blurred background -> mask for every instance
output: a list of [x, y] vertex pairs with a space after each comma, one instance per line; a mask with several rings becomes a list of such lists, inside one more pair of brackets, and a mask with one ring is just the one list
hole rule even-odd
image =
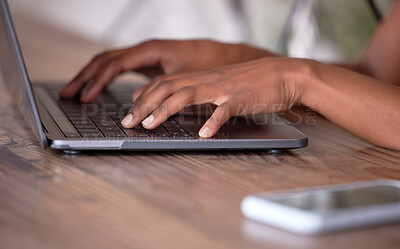
[[[318, 59], [326, 62], [349, 61], [355, 61], [365, 46], [377, 23], [376, 19], [366, 0], [227, 0], [115, 0], [111, 1], [91, 0], [10, 0], [10, 4], [14, 14], [21, 16], [27, 16], [38, 22], [42, 22], [69, 33], [107, 44], [111, 47], [122, 47], [131, 46], [150, 39], [184, 39], [207, 38], [227, 42], [238, 42], [251, 44], [255, 46], [297, 57], [304, 57]], [[380, 11], [384, 14], [389, 11], [393, 0], [375, 0]]]

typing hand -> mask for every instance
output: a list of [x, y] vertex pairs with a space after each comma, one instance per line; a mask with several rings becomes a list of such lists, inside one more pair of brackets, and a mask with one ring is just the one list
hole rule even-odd
[[213, 104], [218, 106], [199, 132], [200, 137], [212, 137], [226, 121], [233, 116], [284, 111], [300, 101], [302, 89], [295, 82], [303, 71], [306, 60], [296, 59], [267, 57], [252, 61], [223, 67], [216, 69], [167, 75], [157, 77], [147, 86], [136, 91], [133, 95], [135, 104], [123, 120], [122, 125], [128, 128], [134, 127], [141, 122], [146, 129], [154, 129], [171, 116], [188, 106], [203, 104]]
[[186, 72], [215, 67], [242, 62], [266, 56], [271, 54], [265, 51], [240, 44], [226, 44], [205, 40], [183, 41], [175, 41], [169, 40], [165, 41], [157, 40], [152, 40], [130, 48], [116, 50], [105, 52], [94, 57], [70, 83], [62, 89], [59, 95], [63, 98], [71, 98], [77, 95], [88, 83], [92, 82], [89, 88], [81, 97], [81, 102], [92, 102], [101, 92], [117, 75], [127, 71], [133, 71], [146, 72], [146, 69], [152, 69], [157, 68], [166, 74], [182, 72]]

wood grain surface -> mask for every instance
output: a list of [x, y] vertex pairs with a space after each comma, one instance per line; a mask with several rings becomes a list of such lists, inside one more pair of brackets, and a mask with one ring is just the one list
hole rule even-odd
[[[261, 151], [217, 152], [154, 152], [150, 153], [128, 152], [94, 152], [73, 156], [49, 149], [42, 150], [29, 128], [12, 106], [12, 96], [8, 95], [2, 82], [0, 89], [0, 249], [35, 248], [41, 249], [50, 248], [281, 248], [362, 248], [381, 249], [400, 248], [400, 224], [395, 224], [315, 237], [302, 237], [246, 220], [240, 213], [239, 205], [244, 196], [256, 192], [296, 188], [383, 178], [400, 179], [400, 153], [374, 146], [355, 137], [311, 111], [298, 108], [295, 115], [288, 115], [292, 121], [302, 121], [296, 126], [310, 138], [309, 147], [280, 154], [271, 154]], [[15, 17], [16, 25], [31, 78], [35, 80], [68, 80], [96, 52], [105, 49], [103, 45], [81, 39], [56, 30], [23, 17]]]

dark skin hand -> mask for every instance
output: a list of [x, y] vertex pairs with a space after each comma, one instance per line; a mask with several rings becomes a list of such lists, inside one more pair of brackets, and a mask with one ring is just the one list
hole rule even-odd
[[61, 98], [70, 98], [76, 96], [88, 83], [92, 82], [88, 90], [82, 96], [80, 100], [85, 103], [93, 101], [110, 82], [118, 75], [127, 71], [143, 71], [145, 72], [160, 69], [163, 73], [168, 74], [180, 72], [189, 72], [204, 69], [217, 67], [256, 59], [267, 56], [272, 56], [272, 54], [266, 51], [241, 44], [227, 44], [206, 40], [184, 41], [175, 41], [171, 40], [165, 41], [153, 40], [134, 47], [105, 52], [94, 57], [82, 70], [59, 94]]
[[[277, 112], [289, 109], [294, 104], [298, 102], [300, 94], [291, 84], [293, 75], [287, 68], [296, 67], [297, 62], [290, 59], [266, 57], [261, 59], [214, 69], [182, 74], [173, 74], [159, 77], [144, 89], [136, 91], [133, 96], [135, 104], [130, 113], [121, 123], [127, 127], [133, 127], [142, 122], [145, 128], [151, 129], [155, 128], [171, 116], [188, 106], [212, 103], [218, 106], [199, 133], [203, 137], [210, 137], [231, 117], [235, 115], [242, 115]], [[260, 89], [270, 89], [270, 91], [260, 91]], [[246, 84], [249, 78], [252, 83]], [[268, 83], [264, 80], [268, 78]]]
[[[119, 73], [130, 70], [137, 70], [144, 67], [160, 66], [166, 74], [155, 78], [150, 84], [139, 89], [133, 94], [134, 106], [122, 122], [123, 126], [130, 128], [142, 122], [147, 129], [152, 129], [177, 112], [190, 105], [211, 103], [217, 106], [213, 114], [200, 130], [199, 135], [203, 137], [212, 137], [231, 116], [285, 111], [295, 104], [300, 104], [313, 108], [326, 117], [352, 133], [374, 144], [389, 148], [400, 149], [400, 116], [398, 112], [400, 108], [400, 41], [400, 1], [397, 1], [390, 14], [379, 26], [373, 36], [368, 47], [357, 64], [340, 67], [325, 64], [310, 60], [275, 57], [268, 52], [243, 45], [234, 45], [203, 41], [178, 42], [174, 41], [157, 42], [128, 49], [111, 52], [115, 57], [109, 54], [98, 57], [93, 61], [59, 94], [63, 97], [72, 97], [88, 83], [93, 80], [90, 90], [82, 96], [82, 102], [92, 101], [108, 83]], [[163, 43], [174, 49], [165, 50], [156, 47]], [[198, 42], [195, 47], [191, 42]]]

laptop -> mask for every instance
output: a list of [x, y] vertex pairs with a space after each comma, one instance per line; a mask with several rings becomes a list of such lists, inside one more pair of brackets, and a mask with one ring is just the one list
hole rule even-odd
[[225, 124], [213, 138], [200, 138], [197, 133], [206, 120], [207, 116], [197, 115], [179, 114], [171, 117], [156, 129], [146, 130], [140, 125], [132, 129], [124, 129], [119, 123], [132, 106], [131, 94], [137, 86], [136, 84], [115, 84], [102, 93], [93, 104], [81, 104], [77, 99], [65, 100], [58, 99], [58, 91], [62, 88], [61, 84], [31, 83], [28, 76], [8, 5], [7, 0], [0, 0], [1, 4], [0, 45], [0, 65], [3, 81], [14, 100], [15, 104], [32, 129], [43, 148], [49, 147], [69, 153], [75, 153], [87, 150], [134, 150], [138, 151], [185, 150], [270, 150], [293, 149], [307, 146], [308, 142], [307, 137], [277, 114], [254, 115], [243, 117], [234, 117]]

